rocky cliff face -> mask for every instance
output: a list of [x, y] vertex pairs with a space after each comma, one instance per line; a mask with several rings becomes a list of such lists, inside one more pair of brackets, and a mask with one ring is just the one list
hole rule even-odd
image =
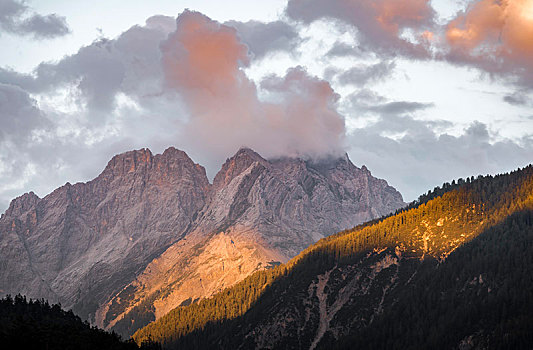
[[346, 157], [311, 162], [293, 158], [266, 160], [250, 149], [241, 149], [236, 155], [226, 161], [219, 173], [215, 176], [209, 201], [199, 215], [191, 231], [186, 238], [177, 242], [158, 258], [154, 260], [124, 292], [114, 297], [103, 309], [100, 318], [102, 326], [110, 327], [123, 334], [127, 334], [144, 325], [138, 320], [152, 320], [158, 318], [177, 306], [211, 295], [238, 282], [256, 270], [285, 262], [322, 237], [388, 213], [403, 205], [401, 195], [384, 181], [373, 178], [367, 168], [359, 169]]
[[476, 349], [529, 348], [532, 342], [533, 326], [533, 292], [531, 274], [533, 251], [533, 165], [508, 174], [459, 181], [437, 188], [395, 215], [339, 233], [319, 241], [283, 266], [254, 274], [227, 290], [188, 306], [177, 308], [136, 333], [133, 337], [137, 343], [150, 339], [161, 343], [165, 349]]
[[0, 289], [4, 293], [23, 293], [32, 297], [43, 297], [55, 302], [61, 302], [64, 307], [71, 308], [83, 317], [94, 321], [94, 312], [99, 305], [134, 279], [145, 266], [189, 230], [195, 216], [206, 203], [210, 186], [203, 168], [195, 163], [183, 152], [171, 148], [160, 155], [154, 156], [146, 149], [124, 153], [113, 158], [102, 173], [95, 179], [87, 183], [66, 184], [42, 199], [31, 193], [15, 199], [0, 220], [0, 253], [2, 264], [0, 271]]
[[192, 161], [184, 152], [170, 148], [156, 157], [147, 149], [124, 153], [113, 158], [99, 177], [87, 183], [67, 184], [42, 199], [31, 193], [15, 199], [0, 220], [0, 254], [2, 261], [0, 272], [0, 289], [4, 293], [23, 293], [33, 297], [43, 297], [60, 302], [96, 324], [128, 334], [179, 305], [184, 305], [217, 292], [241, 280], [253, 272], [284, 262], [324, 236], [391, 212], [404, 205], [401, 195], [384, 181], [374, 178], [366, 168], [356, 168], [347, 157], [310, 161], [291, 159], [266, 160], [250, 149], [242, 149], [225, 163], [210, 185], [203, 168]]

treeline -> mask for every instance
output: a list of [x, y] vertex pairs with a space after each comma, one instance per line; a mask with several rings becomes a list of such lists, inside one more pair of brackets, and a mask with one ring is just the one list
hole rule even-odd
[[190, 305], [186, 307], [179, 307], [173, 310], [158, 320], [139, 330], [132, 336], [138, 344], [150, 339], [152, 339], [165, 345], [174, 344], [178, 339], [194, 330], [203, 328], [207, 322], [216, 321], [235, 318], [245, 313], [264, 291], [264, 289], [280, 276], [287, 272], [287, 268], [283, 266], [269, 270], [265, 270], [255, 273], [236, 285], [221, 292], [212, 297]]
[[369, 326], [353, 333], [336, 344], [324, 342], [320, 346], [324, 349], [420, 349], [424, 348], [437, 349], [532, 349], [533, 342], [533, 210], [524, 210], [513, 214], [501, 223], [488, 229], [473, 241], [456, 250], [447, 260], [436, 269], [431, 265], [422, 266], [412, 283], [394, 297], [398, 300]]
[[157, 344], [147, 340], [140, 348], [134, 341], [122, 341], [116, 333], [109, 333], [96, 327], [91, 327], [88, 323], [83, 321], [71, 311], [66, 311], [56, 304], [51, 305], [45, 300], [32, 300], [20, 295], [13, 297], [9, 295], [0, 300], [0, 344], [2, 349], [62, 349], [90, 350], [97, 349], [129, 350], [142, 349], [146, 350], [162, 348]]
[[440, 231], [447, 233], [435, 237], [430, 255], [438, 258], [449, 249], [451, 242], [468, 234], [472, 239], [484, 229], [501, 222], [510, 215], [526, 208], [533, 202], [533, 165], [510, 173], [494, 176], [481, 176], [472, 182], [461, 181], [443, 186], [412, 205], [411, 209], [400, 210], [394, 215], [375, 220], [372, 224], [364, 224], [352, 229], [324, 238], [294, 259], [305, 258], [307, 253], [322, 254], [326, 251], [334, 255], [336, 260], [349, 259], [369, 249], [384, 247], [404, 246], [407, 250], [414, 250], [419, 253], [419, 236], [415, 233], [423, 231], [431, 224]]
[[268, 312], [269, 299], [276, 298], [290, 286], [301, 285], [303, 289], [308, 282], [331, 267], [354, 263], [367, 252], [386, 247], [395, 248], [418, 259], [428, 257], [441, 260], [458, 247], [475, 238], [482, 232], [505, 221], [511, 214], [531, 208], [533, 201], [533, 167], [529, 166], [506, 175], [482, 176], [445, 184], [422, 196], [408, 207], [392, 215], [367, 223], [320, 240], [286, 264], [270, 270], [258, 272], [236, 285], [212, 297], [185, 307], [178, 307], [157, 321], [136, 332], [133, 337], [138, 344], [150, 338], [169, 347], [205, 344], [208, 335], [215, 339], [222, 334], [229, 335], [228, 329], [237, 326], [246, 312], [246, 323], [261, 318], [263, 312]]

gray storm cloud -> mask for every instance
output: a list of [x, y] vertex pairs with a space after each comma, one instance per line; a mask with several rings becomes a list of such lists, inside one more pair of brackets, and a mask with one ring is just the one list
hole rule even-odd
[[18, 35], [31, 35], [37, 39], [47, 39], [67, 35], [70, 31], [65, 18], [56, 14], [43, 15], [31, 12], [27, 5], [23, 1], [9, 0], [0, 0], [0, 27], [3, 31]]
[[254, 59], [260, 59], [270, 53], [280, 51], [291, 52], [296, 49], [301, 42], [301, 40], [295, 27], [281, 20], [266, 23], [252, 20], [247, 22], [231, 21], [223, 23], [228, 26], [234, 27], [237, 31], [239, 37], [247, 46]]
[[[430, 57], [424, 38], [423, 32], [434, 27], [435, 12], [429, 0], [408, 0], [402, 1], [386, 0], [289, 0], [286, 11], [290, 18], [308, 23], [325, 18], [335, 18], [355, 27], [358, 32], [358, 38], [362, 46], [384, 55], [390, 55], [395, 56], [401, 54], [412, 57], [425, 58]], [[417, 37], [416, 43], [401, 36], [403, 31], [409, 29], [414, 30]]]

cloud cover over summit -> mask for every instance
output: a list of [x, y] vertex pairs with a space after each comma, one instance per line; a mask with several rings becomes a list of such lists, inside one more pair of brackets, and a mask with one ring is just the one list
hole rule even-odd
[[290, 69], [284, 77], [270, 77], [260, 86], [274, 96], [269, 102], [259, 100], [255, 83], [247, 77], [243, 70], [249, 63], [248, 48], [240, 40], [234, 28], [216, 22], [197, 12], [186, 11], [177, 18], [177, 30], [161, 43], [162, 60], [165, 84], [168, 88], [176, 90], [182, 97], [190, 119], [185, 126], [184, 138], [197, 150], [201, 150], [216, 157], [222, 157], [240, 146], [248, 146], [258, 150], [268, 157], [291, 156], [322, 156], [341, 152], [344, 133], [344, 120], [335, 109], [337, 96], [327, 82], [311, 76], [301, 67]]
[[[43, 195], [65, 182], [88, 180], [114, 154], [134, 148], [150, 147], [158, 153], [171, 144], [184, 149], [196, 160], [205, 164], [210, 176], [225, 157], [243, 146], [249, 146], [267, 157], [287, 155], [318, 156], [347, 151], [356, 164], [369, 166], [378, 176], [386, 178], [410, 200], [422, 192], [452, 178], [480, 173], [505, 171], [530, 163], [532, 151], [532, 126], [530, 45], [522, 40], [528, 33], [533, 22], [526, 17], [530, 0], [510, 0], [499, 2], [471, 1], [444, 20], [435, 7], [438, 2], [411, 0], [401, 3], [395, 0], [349, 1], [291, 0], [275, 21], [218, 21], [198, 12], [186, 10], [176, 17], [157, 15], [111, 39], [103, 37], [56, 61], [42, 62], [30, 74], [0, 64], [0, 109], [0, 118], [5, 126], [0, 132], [0, 208], [5, 208], [10, 199], [31, 190]], [[474, 67], [474, 73], [456, 79], [489, 74], [491, 81], [508, 84], [496, 91], [470, 91], [482, 85], [469, 85], [469, 96], [475, 94], [488, 105], [469, 100], [471, 114], [443, 115], [442, 104], [467, 105], [463, 100], [446, 99], [446, 92], [437, 102], [427, 98], [427, 91], [448, 88], [445, 82], [433, 80], [413, 98], [402, 95], [402, 88], [391, 89], [386, 83], [411, 79], [405, 66], [450, 65], [456, 73], [467, 74], [459, 67]], [[500, 131], [504, 127], [515, 132], [516, 136]], [[503, 34], [499, 42], [494, 36], [498, 31]], [[508, 108], [494, 108], [496, 101]]]

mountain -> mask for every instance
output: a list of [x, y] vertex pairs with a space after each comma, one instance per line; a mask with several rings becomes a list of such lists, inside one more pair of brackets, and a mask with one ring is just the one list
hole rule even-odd
[[66, 184], [41, 199], [31, 192], [13, 200], [5, 214], [0, 219], [0, 255], [2, 259], [0, 274], [0, 292], [5, 293], [20, 293], [60, 303], [92, 323], [128, 335], [174, 308], [214, 294], [240, 281], [255, 271], [273, 267], [289, 260], [310, 244], [327, 235], [388, 213], [404, 206], [401, 195], [384, 181], [374, 178], [366, 168], [356, 168], [347, 157], [331, 157], [319, 160], [307, 160], [290, 158], [267, 160], [250, 149], [242, 149], [226, 162], [210, 185], [203, 167], [193, 162], [184, 152], [169, 147], [163, 154], [154, 156], [148, 149], [128, 152], [115, 156], [97, 178], [86, 183]]
[[331, 158], [314, 161], [290, 158], [267, 160], [252, 150], [243, 148], [226, 161], [214, 178], [208, 202], [199, 213], [185, 238], [176, 242], [146, 267], [131, 284], [115, 296], [101, 309], [106, 316], [101, 324], [124, 335], [131, 335], [137, 329], [162, 316], [174, 308], [214, 294], [238, 282], [255, 271], [273, 267], [288, 260], [311, 244], [327, 235], [390, 212], [404, 205], [401, 195], [383, 180], [373, 178], [366, 168], [359, 169], [353, 165], [347, 157]]
[[41, 199], [31, 192], [14, 200], [0, 220], [0, 254], [3, 264], [0, 274], [0, 289], [4, 293], [23, 293], [32, 297], [45, 298], [71, 308], [84, 319], [94, 320], [94, 312], [112, 293], [121, 289], [128, 283], [151, 261], [165, 250], [168, 246], [187, 233], [195, 215], [206, 203], [209, 191], [209, 184], [203, 168], [192, 162], [185, 153], [174, 149], [169, 149], [161, 155], [154, 156], [148, 149], [123, 153], [113, 158], [97, 178], [87, 183], [67, 184]]
[[529, 349], [533, 343], [533, 282], [531, 273], [533, 266], [533, 165], [509, 174], [463, 179], [430, 192], [408, 207], [396, 213], [332, 235], [319, 241], [285, 264], [269, 270], [257, 272], [223, 292], [188, 306], [176, 308], [160, 319], [135, 333], [134, 338], [137, 342], [147, 339], [159, 341], [167, 348], [256, 349], [419, 349], [424, 348], [447, 349]]

